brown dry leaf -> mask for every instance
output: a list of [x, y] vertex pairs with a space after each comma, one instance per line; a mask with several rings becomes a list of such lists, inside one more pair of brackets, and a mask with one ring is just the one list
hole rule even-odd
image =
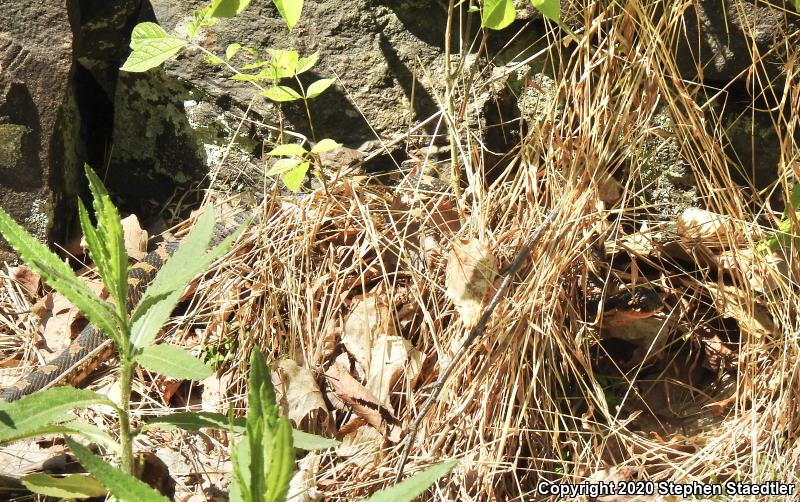
[[318, 409], [326, 410], [326, 406], [320, 389], [312, 373], [308, 368], [302, 367], [290, 359], [282, 359], [273, 364], [272, 381], [285, 412], [289, 419], [297, 425], [311, 412]]
[[389, 309], [383, 295], [372, 294], [363, 298], [356, 303], [344, 324], [341, 340], [343, 346], [355, 359], [365, 374], [369, 374], [369, 370], [373, 347], [376, 341], [381, 338], [395, 335], [393, 322], [391, 322]]
[[376, 340], [373, 346], [367, 376], [367, 387], [386, 407], [394, 412], [389, 399], [390, 391], [407, 366], [412, 345], [408, 340], [398, 336], [385, 336]]
[[347, 458], [355, 465], [361, 467], [365, 467], [375, 463], [378, 457], [381, 453], [384, 440], [380, 432], [370, 427], [365, 427], [361, 426], [347, 434], [342, 438], [342, 444], [337, 447], [335, 451], [338, 457]]
[[227, 404], [229, 401], [229, 393], [234, 373], [229, 371], [219, 375], [216, 372], [199, 383], [202, 385], [201, 402], [202, 411], [227, 413]]
[[124, 236], [125, 247], [129, 256], [135, 260], [141, 260], [147, 253], [148, 232], [142, 229], [138, 220], [135, 214], [131, 215], [121, 220]]
[[319, 476], [321, 461], [320, 455], [311, 452], [297, 462], [297, 470], [291, 479], [288, 494], [286, 499], [295, 502], [310, 502], [322, 499], [322, 494], [318, 491], [316, 481]]
[[29, 298], [35, 298], [37, 295], [42, 282], [40, 276], [30, 268], [24, 265], [20, 265], [10, 269], [10, 274], [12, 278], [22, 289]]
[[37, 303], [36, 313], [41, 317], [41, 331], [46, 347], [50, 350], [53, 357], [68, 347], [74, 335], [81, 329], [84, 323], [80, 322], [83, 318], [80, 310], [62, 295], [58, 293], [50, 293]]
[[373, 394], [356, 380], [343, 368], [337, 364], [333, 364], [325, 373], [330, 386], [339, 397], [352, 408], [355, 413], [388, 439], [396, 444], [400, 438], [400, 428], [397, 420], [392, 413], [380, 404]]
[[696, 208], [691, 207], [684, 210], [677, 218], [677, 232], [683, 242], [688, 243], [701, 243], [711, 248], [726, 247], [740, 240], [741, 236], [737, 230], [733, 219], [727, 216]]
[[466, 243], [455, 242], [449, 256], [446, 271], [447, 294], [454, 302], [466, 329], [470, 329], [475, 326], [481, 314], [484, 299], [497, 274], [496, 262], [488, 246], [476, 238]]
[[743, 335], [748, 335], [758, 339], [768, 339], [776, 333], [776, 327], [772, 317], [766, 307], [755, 301], [751, 295], [739, 288], [729, 285], [721, 285], [711, 282], [702, 283], [713, 299], [715, 309], [725, 317], [730, 317], [736, 320]]

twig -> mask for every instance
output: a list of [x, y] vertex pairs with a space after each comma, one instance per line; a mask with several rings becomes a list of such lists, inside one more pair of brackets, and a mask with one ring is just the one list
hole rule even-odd
[[476, 338], [483, 332], [490, 317], [511, 284], [516, 273], [541, 237], [542, 233], [549, 227], [558, 211], [555, 207], [545, 217], [535, 230], [529, 240], [520, 250], [504, 275], [503, 281], [476, 324], [470, 331], [458, 351], [438, 379], [431, 394], [424, 403], [420, 411], [410, 426], [404, 440], [404, 445], [400, 461], [395, 478], [395, 484], [401, 480], [404, 468], [407, 462], [411, 447], [416, 437], [419, 425], [437, 400], [447, 380]]

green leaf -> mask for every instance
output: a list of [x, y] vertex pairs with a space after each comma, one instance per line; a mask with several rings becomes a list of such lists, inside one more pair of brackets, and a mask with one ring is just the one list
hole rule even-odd
[[251, 0], [214, 0], [211, 5], [210, 16], [217, 18], [231, 18], [241, 13], [246, 8], [250, 1]]
[[296, 74], [300, 74], [305, 72], [309, 70], [318, 62], [319, 52], [315, 52], [308, 57], [300, 58], [298, 61]]
[[283, 158], [285, 159], [280, 159], [275, 162], [267, 173], [268, 176], [276, 176], [287, 172], [297, 167], [303, 161], [298, 158]]
[[458, 461], [448, 461], [433, 466], [393, 486], [375, 493], [370, 497], [360, 502], [384, 502], [388, 501], [397, 502], [410, 502], [420, 495], [432, 485], [437, 480], [441, 477], [447, 474], [457, 465]]
[[545, 16], [556, 23], [560, 23], [560, 0], [531, 0], [533, 6]]
[[312, 99], [318, 96], [332, 85], [336, 79], [326, 78], [325, 79], [321, 79], [314, 82], [306, 88], [306, 99]]
[[198, 32], [200, 27], [207, 26], [211, 26], [215, 24], [217, 20], [210, 16], [210, 10], [211, 6], [210, 4], [195, 11], [193, 20], [187, 23], [186, 30], [189, 37], [194, 37]]
[[229, 60], [235, 56], [241, 49], [242, 48], [241, 44], [237, 43], [232, 43], [227, 46], [225, 54], [226, 55], [226, 59]]
[[267, 61], [262, 60], [258, 61], [246, 64], [241, 67], [241, 70], [247, 70], [259, 68], [269, 64], [269, 62]]
[[513, 22], [516, 16], [516, 12], [512, 0], [484, 0], [482, 22], [482, 26], [495, 30], [499, 30], [505, 28]]
[[145, 483], [111, 466], [101, 458], [95, 455], [87, 448], [66, 436], [66, 442], [70, 449], [82, 466], [94, 476], [110, 492], [114, 495], [119, 502], [170, 502], [167, 498], [157, 492]]
[[303, 181], [310, 166], [310, 162], [301, 162], [297, 167], [283, 174], [282, 180], [287, 187], [293, 192], [297, 192], [302, 184]]
[[92, 229], [84, 208], [81, 218], [81, 225], [85, 233], [90, 230], [96, 230], [94, 240], [87, 239], [90, 254], [104, 283], [118, 306], [118, 311], [125, 313], [127, 304], [129, 263], [124, 241], [124, 234], [120, 221], [120, 215], [113, 203], [105, 187], [95, 173], [89, 166], [85, 164], [85, 171], [93, 197], [93, 205], [98, 224], [96, 229]]
[[262, 95], [275, 102], [288, 102], [302, 99], [302, 96], [298, 92], [291, 88], [286, 86], [274, 86], [260, 93]]
[[178, 52], [186, 45], [186, 41], [170, 35], [155, 23], [145, 22], [134, 26], [130, 46], [133, 50], [120, 70], [131, 72], [143, 72], [158, 66]]
[[335, 440], [293, 429], [292, 430], [292, 434], [293, 444], [295, 448], [308, 451], [321, 450], [341, 445], [340, 441]]
[[28, 490], [37, 494], [65, 499], [81, 499], [95, 497], [104, 497], [108, 492], [97, 480], [90, 476], [76, 474], [72, 474], [65, 477], [56, 477], [45, 474], [37, 473], [22, 477], [20, 480]]
[[225, 64], [225, 61], [224, 61], [218, 57], [212, 54], [209, 54], [204, 57], [204, 59], [208, 64], [215, 65], [220, 65]]
[[11, 403], [0, 401], [0, 443], [40, 435], [42, 430], [46, 427], [72, 419], [71, 411], [97, 404], [108, 404], [114, 406], [107, 398], [94, 392], [68, 387], [59, 387], [32, 394]]
[[297, 155], [301, 156], [309, 152], [305, 149], [301, 145], [293, 143], [285, 143], [277, 146], [267, 153], [267, 155], [272, 156], [288, 156]]
[[101, 299], [81, 280], [76, 276], [70, 267], [29, 234], [10, 217], [5, 211], [0, 208], [0, 232], [14, 249], [27, 264], [43, 278], [45, 282], [55, 289], [81, 310], [89, 321], [101, 329], [109, 336], [116, 339], [118, 320], [117, 315], [110, 305]]
[[303, 6], [303, 0], [273, 0], [276, 7], [286, 23], [289, 30], [292, 30], [300, 18]]
[[136, 357], [136, 361], [146, 368], [168, 377], [178, 379], [202, 380], [213, 374], [213, 369], [181, 348], [165, 344], [145, 346]]
[[251, 483], [250, 460], [250, 448], [247, 440], [243, 440], [236, 444], [232, 451], [233, 475], [229, 496], [231, 502], [252, 502], [250, 490]]
[[92, 442], [96, 443], [117, 454], [121, 453], [121, 446], [104, 431], [90, 424], [76, 420], [65, 424], [57, 424], [45, 426], [31, 433], [29, 436], [34, 437], [52, 435], [56, 434], [61, 435], [80, 435]]
[[236, 81], [254, 81], [267, 79], [266, 78], [262, 71], [261, 73], [252, 74], [238, 73], [233, 75], [228, 78]]
[[317, 154], [335, 150], [341, 147], [343, 145], [329, 138], [326, 138], [321, 140], [311, 149], [311, 153]]
[[292, 441], [291, 428], [286, 417], [279, 417], [274, 390], [269, 369], [261, 352], [256, 349], [251, 354], [250, 363], [248, 399], [248, 410], [246, 420], [247, 435], [245, 440], [249, 445], [249, 464], [250, 482], [248, 486], [250, 500], [259, 501], [273, 501], [284, 500], [294, 468], [295, 453]]
[[293, 77], [297, 71], [299, 63], [299, 55], [297, 51], [268, 48], [266, 50], [271, 58], [271, 65], [275, 73], [271, 77], [277, 79], [282, 78]]
[[203, 272], [218, 258], [227, 251], [232, 243], [244, 231], [245, 225], [235, 231], [220, 244], [210, 251], [206, 251], [213, 233], [215, 218], [215, 212], [212, 205], [196, 221], [189, 235], [182, 242], [174, 254], [162, 267], [158, 272], [152, 283], [145, 292], [132, 315], [131, 342], [135, 347], [143, 347], [151, 344], [155, 337], [174, 309], [182, 293], [194, 277]]
[[[227, 430], [231, 429], [235, 432], [244, 432], [245, 421], [241, 418], [234, 419], [233, 425], [225, 414], [206, 412], [179, 412], [168, 415], [153, 418], [144, 426], [145, 430], [161, 427], [177, 427], [189, 431], [197, 431], [204, 428]], [[335, 440], [293, 429], [292, 430], [292, 440], [295, 448], [309, 451], [325, 449], [338, 446], [342, 442]]]

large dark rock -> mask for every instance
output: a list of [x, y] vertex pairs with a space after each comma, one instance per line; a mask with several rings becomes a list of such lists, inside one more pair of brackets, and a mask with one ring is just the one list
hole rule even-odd
[[[67, 223], [63, 209], [73, 203], [81, 170], [82, 156], [79, 138], [78, 113], [71, 83], [74, 71], [72, 22], [78, 15], [72, 3], [22, 2], [0, 10], [0, 205], [36, 237], [44, 241], [61, 236]], [[0, 249], [0, 259], [14, 259], [4, 240]]]
[[[786, 53], [784, 48], [787, 41], [787, 35], [799, 21], [791, 1], [775, 0], [770, 3], [760, 0], [698, 0], [690, 2], [685, 15], [685, 28], [677, 58], [682, 75], [691, 80], [699, 79], [705, 82], [728, 83], [736, 80], [747, 81], [759, 91], [781, 76]], [[752, 66], [756, 71], [753, 75]]]

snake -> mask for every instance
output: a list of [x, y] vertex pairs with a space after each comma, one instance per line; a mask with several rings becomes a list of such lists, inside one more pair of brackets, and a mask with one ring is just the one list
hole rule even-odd
[[[34, 370], [0, 392], [0, 400], [15, 401], [41, 390], [60, 385], [76, 385], [85, 379], [104, 361], [113, 355], [115, 348], [99, 327], [88, 324], [62, 353], [50, 362]], [[654, 289], [644, 286], [628, 287], [617, 293], [604, 296], [602, 279], [590, 273], [585, 298], [587, 310], [596, 312], [602, 308], [602, 324], [606, 326], [626, 324], [634, 320], [652, 316], [662, 308], [663, 303], [661, 297]], [[161, 243], [141, 260], [131, 266], [128, 276], [126, 307], [129, 313], [137, 305], [147, 287], [155, 277], [158, 271], [179, 247], [180, 240], [172, 238]], [[210, 245], [216, 245], [230, 235], [253, 215], [253, 211], [241, 210], [215, 222]], [[404, 180], [409, 186], [421, 190], [421, 186], [428, 188], [427, 180], [412, 178]], [[432, 189], [440, 189], [440, 185], [430, 185]]]
[[[89, 324], [78, 335], [65, 350], [49, 363], [36, 369], [1, 391], [0, 398], [5, 401], [15, 401], [39, 391], [59, 385], [71, 384], [76, 385], [89, 376], [100, 363], [113, 355], [114, 348], [109, 338], [96, 326]], [[128, 312], [132, 311], [142, 297], [146, 288], [153, 280], [166, 261], [173, 256], [180, 244], [180, 240], [172, 238], [161, 243], [141, 260], [130, 267], [127, 280], [126, 308]], [[215, 223], [209, 245], [214, 246], [232, 234], [254, 214], [250, 211], [242, 210], [221, 218]]]

